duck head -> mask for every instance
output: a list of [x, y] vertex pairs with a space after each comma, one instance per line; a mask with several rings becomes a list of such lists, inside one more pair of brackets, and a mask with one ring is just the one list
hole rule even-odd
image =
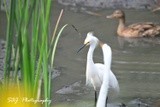
[[116, 10], [113, 12], [114, 13], [108, 16], [106, 16], [106, 18], [110, 18], [111, 19], [115, 18], [118, 19], [125, 18], [125, 15], [123, 11], [121, 10]]

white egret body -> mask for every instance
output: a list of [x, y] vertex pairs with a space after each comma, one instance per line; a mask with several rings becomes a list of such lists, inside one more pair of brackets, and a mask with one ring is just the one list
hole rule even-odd
[[[118, 94], [119, 92], [119, 85], [117, 80], [115, 76], [111, 70], [111, 62], [112, 54], [110, 46], [109, 46], [106, 44], [104, 44], [97, 39], [93, 34], [92, 32], [89, 32], [84, 42], [84, 45], [80, 50], [85, 46], [90, 45], [89, 50], [87, 56], [86, 73], [86, 85], [90, 85], [94, 87], [95, 92], [99, 90], [100, 90], [98, 100], [96, 106], [97, 107], [105, 107], [106, 101], [106, 99], [114, 96]], [[104, 60], [104, 64], [98, 63], [94, 63], [93, 58], [93, 54], [95, 49], [97, 45], [99, 45], [100, 43], [101, 48], [102, 48]]]

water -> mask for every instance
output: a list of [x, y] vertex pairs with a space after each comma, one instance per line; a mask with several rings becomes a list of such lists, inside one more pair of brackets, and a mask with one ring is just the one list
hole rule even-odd
[[[59, 13], [62, 8], [64, 9], [64, 13], [60, 25], [61, 26], [65, 24], [71, 24], [75, 25], [83, 36], [79, 36], [77, 32], [71, 27], [66, 28], [63, 33], [58, 44], [57, 50], [56, 52], [55, 67], [58, 71], [60, 76], [53, 79], [52, 83], [53, 87], [52, 94], [52, 103], [53, 107], [94, 107], [94, 90], [85, 86], [85, 76], [86, 56], [89, 48], [86, 48], [78, 54], [76, 53], [79, 48], [83, 43], [86, 33], [90, 31], [94, 31], [99, 39], [104, 42], [111, 46], [113, 54], [112, 57], [112, 70], [115, 74], [119, 82], [120, 88], [120, 94], [117, 100], [113, 104], [113, 102], [109, 103], [109, 107], [115, 107], [121, 103], [125, 103], [129, 107], [138, 107], [139, 103], [142, 107], [146, 107], [151, 105], [159, 98], [160, 94], [160, 57], [160, 38], [147, 38], [129, 39], [121, 38], [117, 36], [116, 32], [118, 21], [109, 19], [107, 19], [104, 17], [93, 16], [85, 13], [85, 9], [76, 10], [77, 12], [70, 11], [70, 9], [54, 3], [52, 8], [51, 21], [51, 32], [54, 26]], [[157, 23], [159, 23], [160, 16], [151, 12], [148, 10], [125, 10], [126, 14], [126, 21], [128, 24], [137, 22], [150, 21]], [[101, 49], [97, 48], [94, 54], [94, 62], [102, 62], [102, 54]], [[106, 15], [112, 14], [113, 10], [104, 9], [106, 10], [99, 10], [96, 12]], [[75, 9], [70, 8], [74, 11]], [[1, 24], [1, 29], [3, 29]], [[83, 10], [83, 12], [79, 11]]]

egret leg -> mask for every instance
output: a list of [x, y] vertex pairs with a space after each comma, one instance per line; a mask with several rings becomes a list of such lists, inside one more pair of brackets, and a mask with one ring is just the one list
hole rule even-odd
[[108, 97], [106, 99], [106, 107], [107, 107]]
[[96, 107], [97, 99], [97, 91], [95, 91], [95, 105]]
[[127, 106], [123, 103], [120, 103], [122, 104], [118, 107], [125, 107]]

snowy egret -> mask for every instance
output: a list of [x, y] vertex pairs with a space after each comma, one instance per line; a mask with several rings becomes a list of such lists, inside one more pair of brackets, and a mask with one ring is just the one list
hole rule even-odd
[[[111, 64], [112, 52], [110, 46], [107, 45], [98, 40], [99, 39], [95, 37], [93, 32], [89, 32], [87, 35], [86, 40], [85, 38], [84, 44], [78, 51], [78, 52], [85, 47], [85, 46], [90, 45], [90, 47], [87, 56], [86, 74], [86, 85], [93, 86], [93, 87], [95, 91], [95, 99], [96, 107], [105, 107], [105, 106], [107, 103], [108, 98], [112, 97], [118, 94], [119, 92], [119, 85], [117, 80], [115, 76], [111, 70], [111, 68], [110, 70]], [[98, 45], [100, 45], [102, 49], [103, 53], [104, 60], [104, 64], [98, 63], [94, 63], [93, 58], [93, 53], [95, 49]], [[97, 99], [97, 92], [99, 89], [99, 93], [98, 102]]]

